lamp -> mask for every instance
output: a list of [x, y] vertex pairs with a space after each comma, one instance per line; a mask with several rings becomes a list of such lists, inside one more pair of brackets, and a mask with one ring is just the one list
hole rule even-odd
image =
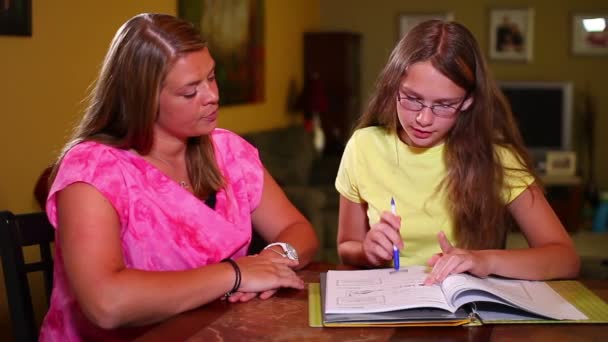
[[313, 141], [315, 148], [318, 152], [323, 151], [325, 139], [320, 120], [321, 114], [327, 112], [329, 106], [324, 86], [318, 73], [314, 71], [305, 84], [301, 97], [300, 105], [304, 112], [304, 126], [307, 131], [313, 133]]

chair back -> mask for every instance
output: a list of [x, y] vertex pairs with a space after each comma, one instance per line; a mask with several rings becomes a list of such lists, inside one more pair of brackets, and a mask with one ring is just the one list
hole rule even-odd
[[[53, 260], [51, 252], [51, 245], [55, 237], [55, 231], [44, 212], [21, 214], [16, 215], [8, 211], [0, 211], [0, 248], [7, 298], [15, 341], [38, 341], [38, 334], [27, 274], [31, 272], [43, 272], [47, 304], [49, 303], [52, 289], [53, 277]], [[40, 248], [40, 261], [26, 263], [24, 256], [23, 247], [36, 245]]]

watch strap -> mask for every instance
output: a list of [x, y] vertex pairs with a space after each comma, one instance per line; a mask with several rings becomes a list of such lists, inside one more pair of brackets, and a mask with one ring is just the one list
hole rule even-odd
[[287, 248], [286, 243], [282, 242], [275, 242], [267, 245], [264, 249], [267, 249], [274, 246], [279, 246], [284, 250], [282, 251], [287, 252]]
[[[295, 252], [295, 249], [290, 245], [284, 242], [274, 242], [266, 246], [263, 250], [269, 249], [274, 252], [284, 257], [288, 258], [292, 260], [298, 260], [297, 252]], [[283, 253], [281, 253], [273, 249], [269, 248], [274, 246], [279, 246], [283, 249]], [[294, 251], [292, 252], [294, 253], [290, 253], [290, 250]], [[296, 255], [291, 255], [291, 254], [295, 254]]]
[[263, 249], [265, 250], [267, 249], [283, 257], [287, 257], [287, 253], [286, 252], [282, 253], [274, 249], [266, 247], [266, 248]]

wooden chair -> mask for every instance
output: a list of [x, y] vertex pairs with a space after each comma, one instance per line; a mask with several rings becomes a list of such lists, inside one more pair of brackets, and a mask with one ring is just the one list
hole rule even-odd
[[[0, 249], [8, 303], [13, 329], [13, 335], [16, 341], [38, 341], [38, 330], [36, 325], [30, 289], [27, 274], [31, 272], [43, 272], [47, 303], [50, 301], [53, 279], [53, 260], [51, 252], [51, 244], [54, 240], [55, 231], [44, 212], [21, 214], [16, 215], [8, 211], [0, 211]], [[38, 245], [40, 250], [40, 261], [28, 263], [25, 262], [23, 247]]]

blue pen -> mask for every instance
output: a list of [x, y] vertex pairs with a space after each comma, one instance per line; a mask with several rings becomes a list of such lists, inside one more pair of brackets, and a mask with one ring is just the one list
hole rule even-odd
[[[393, 245], [393, 259], [394, 267], [395, 271], [399, 271], [400, 266], [399, 251], [396, 245]], [[395, 216], [396, 214], [396, 207], [395, 202], [393, 197], [391, 197], [391, 203], [390, 201], [391, 207], [391, 211]]]

